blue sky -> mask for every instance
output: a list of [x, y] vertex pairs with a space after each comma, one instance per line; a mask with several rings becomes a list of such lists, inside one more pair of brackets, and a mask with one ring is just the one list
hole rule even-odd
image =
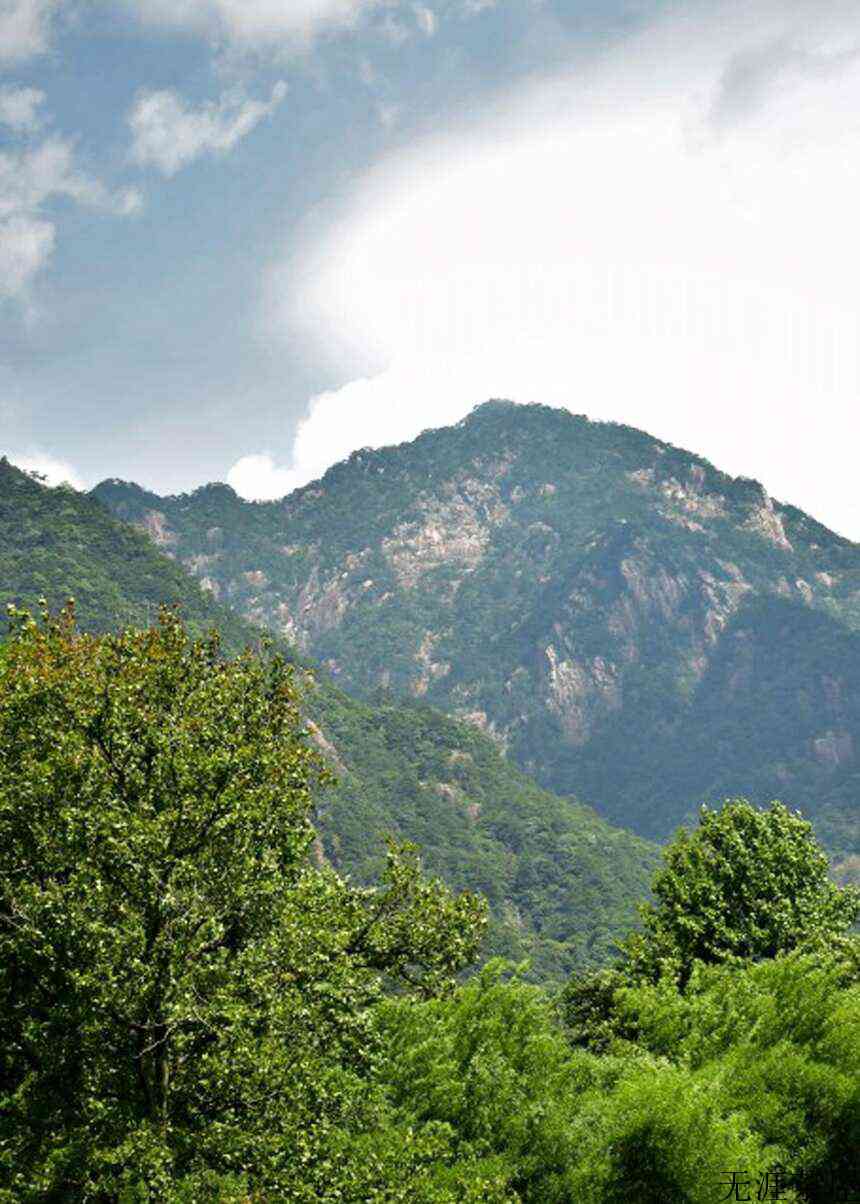
[[116, 475], [168, 492], [226, 478], [245, 496], [275, 496], [311, 478], [356, 446], [395, 441], [457, 418], [488, 395], [542, 401], [643, 427], [749, 476], [858, 539], [860, 509], [852, 481], [860, 370], [855, 218], [860, 191], [860, 13], [844, 0], [688, 0], [685, 4], [557, 0], [106, 0], [0, 0], [0, 452], [86, 485]]

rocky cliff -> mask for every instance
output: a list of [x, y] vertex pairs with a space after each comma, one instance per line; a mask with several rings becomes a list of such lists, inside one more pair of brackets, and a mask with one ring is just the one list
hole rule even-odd
[[324, 664], [344, 687], [368, 697], [380, 691], [426, 700], [483, 729], [525, 769], [556, 791], [580, 793], [616, 820], [662, 837], [702, 799], [737, 792], [779, 797], [814, 814], [834, 848], [857, 852], [860, 796], [860, 549], [794, 507], [775, 501], [757, 481], [729, 478], [703, 459], [626, 426], [595, 423], [561, 410], [491, 401], [454, 427], [428, 432], [403, 446], [356, 453], [319, 480], [276, 503], [246, 504], [223, 484], [163, 499], [124, 482], [105, 481], [94, 493], [119, 516], [142, 527], [212, 593], [251, 620], [286, 635]]

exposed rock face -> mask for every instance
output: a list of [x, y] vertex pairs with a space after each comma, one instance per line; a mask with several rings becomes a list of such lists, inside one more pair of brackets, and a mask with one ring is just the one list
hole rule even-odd
[[786, 534], [782, 517], [775, 511], [772, 499], [766, 495], [761, 506], [754, 510], [748, 521], [748, 527], [779, 548], [790, 552], [794, 550]]
[[217, 561], [217, 556], [209, 556], [200, 554], [186, 558], [183, 563], [193, 574], [199, 576], [206, 571], [206, 569]]
[[[441, 517], [430, 519], [420, 526], [415, 525], [398, 527], [391, 538], [383, 541], [382, 550], [394, 569], [398, 584], [403, 588], [412, 589], [417, 585], [423, 575], [440, 566], [450, 563], [469, 571], [479, 564], [488, 540], [488, 532], [464, 506], [448, 526]], [[448, 519], [455, 517], [449, 513]]]
[[414, 589], [425, 575], [442, 566], [458, 568], [469, 573], [480, 564], [489, 543], [491, 529], [502, 524], [510, 512], [499, 497], [497, 482], [506, 470], [507, 464], [488, 464], [488, 481], [470, 477], [446, 482], [442, 499], [422, 499], [418, 505], [420, 520], [398, 524], [390, 537], [383, 539], [381, 545], [383, 553], [393, 568], [398, 585], [406, 589]]
[[345, 767], [334, 745], [327, 738], [317, 724], [309, 720], [305, 722], [307, 730], [313, 741], [329, 763], [341, 773], [345, 772]]
[[450, 672], [451, 666], [448, 662], [435, 662], [432, 658], [432, 650], [438, 638], [433, 632], [427, 631], [424, 636], [415, 658], [421, 667], [421, 674], [414, 680], [412, 691], [416, 697], [424, 696], [433, 682], [445, 677]]
[[160, 549], [167, 551], [179, 541], [176, 534], [169, 530], [164, 513], [152, 510], [144, 514], [140, 520], [139, 525]]
[[608, 711], [617, 710], [621, 704], [621, 694], [617, 672], [598, 655], [585, 666], [570, 660], [560, 660], [554, 647], [551, 643], [546, 650], [548, 665], [548, 708], [557, 718], [571, 745], [581, 747], [587, 743], [594, 719]]
[[[770, 498], [758, 482], [727, 477], [699, 458], [620, 425], [598, 424], [546, 407], [490, 403], [453, 428], [426, 433], [413, 443], [380, 451], [364, 450], [281, 502], [249, 506], [214, 486], [185, 498], [141, 500], [110, 482], [110, 504], [147, 529], [236, 610], [281, 632], [336, 673], [339, 683], [361, 695], [381, 688], [416, 697], [467, 718], [553, 789], [589, 796], [626, 823], [638, 824], [642, 793], [678, 796], [675, 813], [646, 827], [661, 834], [679, 817], [680, 795], [689, 810], [717, 780], [707, 765], [727, 751], [702, 748], [699, 771], [661, 785], [656, 756], [687, 760], [692, 714], [741, 708], [764, 680], [786, 672], [796, 650], [780, 632], [784, 607], [830, 624], [809, 667], [815, 680], [805, 696], [797, 682], [765, 699], [756, 729], [793, 731], [787, 746], [764, 745], [729, 785], [740, 793], [753, 778], [775, 794], [787, 780], [811, 797], [817, 779], [846, 773], [860, 734], [852, 714], [857, 692], [829, 650], [860, 629], [860, 551], [807, 516]], [[729, 748], [746, 740], [739, 731], [726, 736]]]
[[844, 765], [854, 764], [855, 756], [854, 740], [851, 732], [829, 732], [813, 740], [814, 753], [819, 762], [831, 770], [835, 770]]
[[471, 710], [456, 709], [455, 713], [458, 719], [469, 724], [490, 737], [499, 749], [503, 752], [507, 751], [508, 744], [505, 734], [500, 732], [484, 710]]
[[657, 508], [663, 516], [691, 531], [703, 532], [706, 528], [702, 521], [727, 517], [725, 497], [717, 493], [704, 492], [706, 474], [703, 466], [693, 464], [684, 483], [672, 477], [659, 479], [653, 467], [637, 469], [627, 474], [628, 480], [645, 491], [650, 491], [659, 502]]

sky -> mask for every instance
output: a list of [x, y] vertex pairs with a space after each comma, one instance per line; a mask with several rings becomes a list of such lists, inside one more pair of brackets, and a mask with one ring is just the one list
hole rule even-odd
[[860, 491], [856, 486], [860, 370], [860, 6], [853, 0], [210, 0], [0, 0], [0, 455], [83, 488], [116, 476], [167, 494], [224, 479], [246, 498], [280, 497], [360, 446], [381, 446], [460, 419], [488, 397], [545, 402], [599, 419], [625, 422], [704, 455], [725, 471], [759, 479], [776, 498], [801, 506], [843, 534], [860, 541]]

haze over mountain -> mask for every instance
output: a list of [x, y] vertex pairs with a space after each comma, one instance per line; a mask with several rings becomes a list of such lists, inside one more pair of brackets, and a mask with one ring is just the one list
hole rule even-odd
[[[318, 799], [316, 856], [361, 881], [373, 880], [384, 860], [384, 833], [418, 841], [426, 868], [458, 887], [479, 889], [491, 901], [492, 919], [486, 951], [532, 958], [535, 975], [556, 979], [578, 965], [604, 962], [635, 916], [634, 903], [645, 895], [656, 850], [647, 842], [611, 826], [576, 800], [556, 797], [529, 780], [475, 728], [446, 717], [423, 704], [370, 706], [347, 696], [322, 673], [304, 678], [309, 733], [334, 771], [338, 782]], [[55, 610], [72, 594], [83, 629], [101, 631], [154, 622], [160, 603], [178, 604], [189, 627], [198, 634], [217, 625], [229, 653], [260, 642], [260, 630], [215, 600], [184, 568], [158, 551], [142, 533], [111, 516], [97, 500], [68, 488], [49, 488], [0, 459], [0, 616], [9, 603], [36, 609], [42, 596]], [[304, 673], [300, 659], [281, 641], [282, 648]]]
[[763, 802], [777, 796], [811, 814], [832, 851], [846, 855], [860, 851], [860, 549], [798, 509], [773, 500], [756, 481], [729, 477], [701, 458], [626, 426], [591, 422], [564, 410], [491, 401], [454, 426], [426, 432], [409, 444], [354, 454], [313, 483], [274, 503], [245, 503], [226, 485], [211, 485], [177, 497], [161, 497], [113, 479], [93, 491], [115, 514], [145, 529], [160, 548], [184, 564], [213, 596], [319, 659], [345, 688], [370, 699], [380, 691], [425, 700], [478, 726], [545, 787], [586, 798], [614, 821], [662, 838], [702, 801], [743, 793]]

